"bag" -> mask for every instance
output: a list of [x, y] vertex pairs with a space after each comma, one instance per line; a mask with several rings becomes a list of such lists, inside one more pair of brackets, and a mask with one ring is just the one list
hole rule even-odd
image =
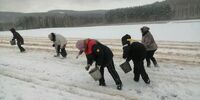
[[100, 80], [102, 76], [100, 72], [99, 68], [96, 67], [92, 69], [89, 71], [89, 73], [95, 81], [96, 81]]
[[120, 65], [120, 66], [125, 73], [127, 73], [131, 71], [132, 69], [129, 63], [130, 62], [125, 62]]
[[11, 40], [10, 41], [11, 46], [12, 45], [16, 45], [16, 41], [13, 39]]

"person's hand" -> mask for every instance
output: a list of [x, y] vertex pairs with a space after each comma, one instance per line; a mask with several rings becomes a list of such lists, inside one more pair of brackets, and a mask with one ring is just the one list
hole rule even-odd
[[89, 64], [84, 68], [88, 71], [90, 67], [90, 65]]
[[76, 57], [76, 59], [78, 59], [80, 55], [80, 52]]
[[79, 57], [79, 55], [77, 55], [76, 58], [77, 60]]

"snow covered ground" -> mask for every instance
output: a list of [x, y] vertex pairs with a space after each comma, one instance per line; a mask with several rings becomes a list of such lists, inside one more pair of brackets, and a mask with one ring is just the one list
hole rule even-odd
[[115, 55], [114, 60], [116, 69], [120, 76], [123, 83], [123, 90], [119, 91], [117, 90], [113, 80], [107, 70], [105, 70], [105, 78], [107, 85], [106, 87], [102, 87], [98, 86], [98, 82], [95, 82], [84, 68], [86, 64], [86, 60], [83, 54], [79, 59], [75, 59], [77, 51], [74, 45], [77, 39], [68, 38], [68, 45], [67, 47], [68, 55], [67, 59], [56, 58], [54, 57], [55, 51], [51, 46], [51, 42], [47, 38], [37, 37], [25, 37], [25, 43], [24, 47], [27, 49], [27, 53], [20, 53], [17, 47], [9, 45], [10, 37], [5, 36], [0, 36], [0, 100], [199, 100], [200, 96], [200, 42], [180, 42], [158, 41], [159, 49], [156, 54], [160, 67], [158, 68], [150, 67], [152, 68], [146, 68], [148, 74], [151, 80], [151, 85], [146, 85], [141, 78], [139, 83], [133, 82], [133, 73], [124, 74], [124, 73], [119, 66], [124, 61], [121, 57], [121, 45], [119, 39], [99, 40], [103, 43], [107, 45], [113, 50]]
[[[125, 34], [129, 34], [135, 39], [141, 39], [141, 35], [140, 28], [143, 26], [149, 26], [152, 33], [155, 39], [155, 40], [176, 41], [196, 42], [200, 42], [200, 28], [200, 20], [179, 20], [181, 21], [177, 21], [161, 22], [141, 23], [122, 25], [101, 26], [87, 27], [76, 27], [68, 28], [70, 27], [62, 28], [50, 28], [25, 30], [17, 31], [20, 32], [23, 36], [40, 37], [47, 37], [48, 34], [52, 32], [58, 33], [63, 35], [67, 37], [68, 38], [86, 38], [91, 37], [89, 38], [106, 39], [119, 39]], [[0, 32], [0, 36], [11, 36], [12, 34], [8, 31], [2, 31], [4, 32]]]
[[[26, 53], [20, 53], [16, 46], [10, 46], [9, 41], [12, 35], [9, 31], [0, 32], [0, 100], [199, 100], [200, 96], [200, 29], [200, 20], [191, 20], [187, 21], [178, 21], [134, 24], [123, 25], [103, 26], [90, 27], [68, 28], [59, 28], [39, 29], [25, 30], [17, 31], [24, 36], [25, 42]], [[133, 73], [124, 74], [124, 73], [119, 66], [124, 61], [121, 57], [122, 51], [120, 40], [121, 36], [125, 34], [131, 34], [136, 39], [141, 39], [140, 27], [145, 25], [150, 26], [152, 34], [154, 35], [159, 47], [155, 55], [159, 63], [160, 67], [156, 68], [152, 66], [151, 68], [145, 68], [151, 80], [151, 85], [146, 85], [141, 78], [139, 83], [133, 82]], [[94, 81], [85, 69], [86, 60], [83, 54], [79, 59], [75, 58], [78, 52], [75, 47], [75, 43], [78, 38], [89, 38], [96, 38], [104, 44], [108, 45], [112, 50], [114, 54], [115, 67], [120, 76], [123, 83], [123, 89], [120, 91], [117, 90], [113, 80], [106, 69], [105, 72], [105, 78], [107, 85], [106, 87], [102, 87], [98, 86], [98, 82]], [[48, 40], [47, 36], [50, 32], [54, 32], [62, 34], [67, 38], [68, 42], [66, 49], [67, 49], [68, 55], [67, 59], [56, 58], [52, 56], [55, 54], [54, 48], [51, 47], [52, 43]]]

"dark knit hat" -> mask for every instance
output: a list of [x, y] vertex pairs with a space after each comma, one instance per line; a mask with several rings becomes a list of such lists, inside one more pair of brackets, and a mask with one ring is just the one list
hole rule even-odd
[[126, 39], [131, 39], [131, 36], [128, 34], [124, 35], [121, 39], [122, 45], [129, 44], [131, 43]]

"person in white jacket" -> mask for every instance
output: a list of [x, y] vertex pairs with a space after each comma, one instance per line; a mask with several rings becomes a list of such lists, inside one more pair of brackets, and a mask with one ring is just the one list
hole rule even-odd
[[65, 59], [67, 55], [67, 53], [65, 49], [67, 42], [67, 41], [64, 36], [63, 36], [59, 34], [54, 33], [50, 33], [48, 36], [48, 37], [52, 42], [53, 40], [53, 45], [51, 46], [55, 47], [56, 52], [57, 54], [53, 57], [59, 57], [60, 55], [61, 54]]

